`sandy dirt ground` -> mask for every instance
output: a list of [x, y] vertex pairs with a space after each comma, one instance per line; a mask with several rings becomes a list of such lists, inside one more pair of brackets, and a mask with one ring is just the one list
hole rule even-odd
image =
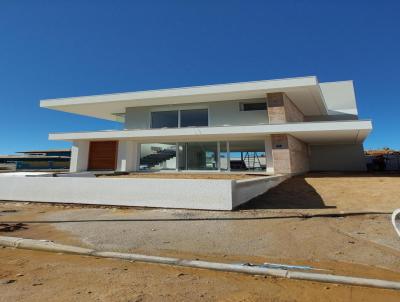
[[383, 301], [387, 302], [398, 301], [399, 295], [397, 291], [390, 290], [292, 280], [202, 270], [106, 259], [97, 259], [93, 257], [87, 257], [3, 248], [0, 252], [0, 302], [17, 301], [141, 301], [283, 301], [363, 301], [367, 302]]
[[[400, 206], [400, 178], [393, 175], [380, 175], [310, 174], [303, 177], [295, 177], [285, 182], [236, 211], [230, 212], [160, 209], [121, 208], [5, 202], [0, 203], [0, 224], [11, 226], [18, 222], [23, 222], [19, 229], [8, 232], [0, 231], [0, 235], [39, 239], [49, 239], [62, 243], [84, 246], [104, 250], [122, 251], [194, 259], [201, 259], [231, 263], [245, 262], [260, 263], [266, 262], [308, 265], [324, 269], [329, 273], [400, 281], [400, 240], [391, 225], [389, 212]], [[112, 265], [129, 265], [121, 261], [62, 255], [51, 255], [54, 276], [64, 276], [65, 282], [71, 282], [66, 293], [72, 294], [73, 289], [82, 287], [72, 273], [81, 266], [85, 268], [82, 278], [91, 271], [96, 271], [92, 279], [84, 284], [84, 288], [72, 297], [77, 300], [88, 297], [102, 301], [113, 295], [115, 301], [189, 300], [220, 301], [308, 301], [313, 300], [338, 301], [375, 301], [380, 294], [381, 300], [400, 299], [400, 292], [326, 285], [316, 283], [255, 277], [237, 274], [229, 274], [191, 270], [192, 279], [184, 280], [175, 273], [184, 269], [137, 263], [129, 270], [132, 274], [130, 281], [138, 286], [128, 289], [122, 283], [114, 289], [102, 284], [116, 284], [117, 274], [112, 272]], [[46, 275], [46, 262], [43, 253], [4, 249], [0, 253], [0, 279], [13, 278], [17, 282], [0, 285], [0, 291], [7, 289], [8, 301], [26, 298], [36, 293], [33, 279], [25, 284], [16, 277], [18, 266], [13, 269], [11, 263], [26, 263], [26, 276], [28, 271], [39, 272], [49, 285], [48, 296], [56, 286], [51, 286], [56, 277]], [[302, 218], [302, 215], [323, 214], [361, 211], [375, 211], [383, 213], [354, 216]], [[173, 275], [167, 283], [162, 283], [163, 273]], [[97, 295], [86, 294], [92, 286]], [[30, 252], [34, 256], [27, 261]], [[96, 266], [91, 265], [89, 261], [95, 261]], [[104, 276], [109, 270], [111, 275]]]
[[400, 207], [400, 174], [362, 173], [353, 174], [343, 173], [311, 173], [304, 176], [294, 177], [279, 186], [256, 198], [241, 208], [246, 209], [320, 209], [342, 211], [391, 211], [396, 208]]

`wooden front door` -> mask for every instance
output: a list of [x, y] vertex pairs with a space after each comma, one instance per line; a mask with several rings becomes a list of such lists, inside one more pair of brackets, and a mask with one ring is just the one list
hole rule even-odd
[[89, 155], [88, 166], [88, 170], [116, 170], [117, 150], [117, 141], [94, 141], [90, 142]]

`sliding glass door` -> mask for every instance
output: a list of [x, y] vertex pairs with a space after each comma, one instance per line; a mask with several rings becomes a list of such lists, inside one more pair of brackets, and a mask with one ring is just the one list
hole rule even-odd
[[198, 170], [209, 171], [217, 170], [226, 171], [265, 171], [267, 159], [271, 160], [271, 154], [265, 154], [265, 140], [253, 140], [251, 141], [241, 141], [199, 142], [161, 143], [141, 144], [140, 165], [140, 170], [178, 170], [185, 171], [190, 170], [194, 171]]
[[187, 143], [179, 143], [178, 166], [180, 170], [218, 170], [218, 142], [189, 142]]

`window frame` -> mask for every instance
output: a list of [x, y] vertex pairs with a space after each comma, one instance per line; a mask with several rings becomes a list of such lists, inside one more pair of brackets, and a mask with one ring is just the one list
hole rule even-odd
[[[152, 111], [150, 113], [149, 124], [150, 127], [148, 128], [153, 129], [159, 129], [168, 128], [172, 129], [176, 127], [156, 127], [158, 128], [153, 127], [153, 113], [166, 112], [173, 112], [178, 110], [171, 109], [172, 110], [168, 110]], [[180, 117], [179, 110], [178, 113], [177, 118], [178, 116], [177, 125], [179, 129], [180, 121]]]
[[[153, 128], [152, 121], [152, 114], [153, 112], [172, 111], [177, 111], [178, 113], [178, 128], [200, 127], [209, 127], [210, 123], [210, 110], [208, 105], [206, 106], [199, 106], [193, 105], [195, 106], [184, 106], [186, 107], [178, 106], [158, 107], [150, 109], [149, 112], [149, 129], [164, 129], [162, 128]], [[181, 111], [194, 110], [198, 110], [200, 109], [207, 110], [207, 126], [189, 126], [181, 127]], [[173, 128], [168, 128], [171, 129], [175, 129]]]
[[[191, 108], [189, 109], [180, 109], [179, 112], [179, 128], [197, 127], [208, 127], [209, 125], [209, 112], [208, 108]], [[207, 123], [206, 125], [194, 126], [193, 125], [187, 126], [182, 126], [182, 111], [193, 111], [195, 110], [207, 110]]]
[[[239, 108], [241, 112], [261, 111], [266, 111], [267, 109], [267, 104], [265, 100], [265, 102], [260, 100], [261, 101], [244, 102], [240, 102], [239, 104]], [[245, 110], [245, 106], [247, 105], [251, 105], [253, 104], [261, 104], [265, 105], [265, 108], [261, 109], [257, 109]]]

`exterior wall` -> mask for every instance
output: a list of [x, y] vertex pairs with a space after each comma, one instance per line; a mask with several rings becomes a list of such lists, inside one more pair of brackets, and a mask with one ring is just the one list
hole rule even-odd
[[139, 153], [138, 149], [139, 147], [138, 143], [131, 141], [119, 141], [118, 145], [117, 166], [117, 171], [123, 172], [136, 171], [138, 170], [139, 160]]
[[225, 180], [185, 179], [149, 179], [115, 178], [75, 177], [21, 177], [9, 176], [0, 178], [0, 200], [10, 200], [43, 202], [88, 204], [155, 207], [172, 208], [185, 208], [215, 210], [231, 210], [235, 207], [265, 192], [287, 178], [283, 176], [272, 176], [239, 181]]
[[89, 141], [74, 141], [71, 150], [70, 172], [79, 172], [86, 171], [88, 167], [89, 145]]
[[290, 135], [271, 135], [272, 143], [272, 152], [274, 169], [274, 173], [279, 174], [294, 174], [307, 172], [309, 169], [309, 162], [308, 149], [307, 144], [301, 141]]
[[270, 189], [277, 186], [282, 182], [291, 176], [285, 175], [277, 175], [275, 176], [271, 176], [264, 178], [246, 180], [242, 180], [233, 182], [233, 189], [232, 187], [233, 192], [232, 209], [266, 192]]
[[310, 168], [309, 163], [309, 156], [308, 145], [300, 140], [290, 135], [288, 135], [288, 141], [290, 153], [291, 174], [292, 173], [303, 173], [309, 171]]
[[[240, 111], [240, 102], [250, 102], [255, 100], [244, 100], [240, 101], [236, 101], [220, 102], [209, 103], [209, 126], [245, 125], [268, 124], [268, 117], [267, 112], [263, 110], [257, 111]], [[260, 99], [261, 102], [266, 100]]]
[[132, 107], [130, 108], [126, 108], [125, 124], [124, 128], [127, 129], [148, 129], [150, 124], [150, 108], [152, 107]]
[[352, 145], [310, 145], [310, 165], [311, 171], [366, 171], [366, 163], [362, 144], [354, 144]]
[[[209, 108], [209, 126], [245, 125], [268, 124], [268, 116], [265, 111], [240, 111], [240, 103], [256, 101], [253, 99], [251, 100], [225, 101], [221, 102], [202, 103], [195, 106], [198, 108]], [[171, 110], [190, 108], [196, 108], [191, 104], [186, 105], [163, 107], [158, 106], [152, 107], [135, 107], [126, 109], [125, 125], [125, 129], [148, 129], [150, 125], [150, 118], [152, 110], [171, 108]], [[266, 101], [263, 99], [257, 99], [257, 101]]]
[[232, 180], [176, 179], [144, 179], [122, 178], [100, 178], [78, 177], [1, 177], [0, 182], [0, 200], [13, 200], [43, 202], [88, 204], [155, 207], [176, 208], [185, 208], [219, 210], [232, 210]]
[[304, 121], [304, 116], [302, 113], [287, 96], [283, 93], [269, 93], [267, 95], [268, 115], [270, 124], [274, 124], [292, 122], [300, 122]]
[[357, 117], [358, 114], [357, 109], [355, 92], [354, 87], [352, 81], [337, 81], [339, 82], [334, 82], [320, 83], [319, 86], [323, 95], [325, 103], [330, 114], [346, 114], [353, 115]]
[[296, 106], [287, 96], [287, 95], [283, 93], [284, 103], [286, 117], [286, 121], [289, 122], [303, 122], [304, 120], [304, 116], [303, 114]]
[[286, 118], [284, 106], [283, 94], [281, 93], [270, 93], [266, 95], [267, 99], [267, 109], [269, 121], [270, 124], [284, 123], [286, 122]]

